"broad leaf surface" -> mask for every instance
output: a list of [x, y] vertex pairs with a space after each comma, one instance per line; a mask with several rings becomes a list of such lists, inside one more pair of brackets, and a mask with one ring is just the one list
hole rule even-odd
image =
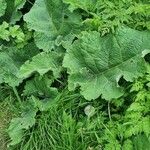
[[0, 83], [7, 83], [11, 86], [13, 87], [19, 85], [19, 83], [23, 80], [17, 76], [20, 66], [26, 61], [30, 59], [30, 57], [32, 57], [38, 53], [38, 50], [34, 43], [30, 43], [32, 44], [29, 44], [22, 49], [18, 49], [15, 47], [3, 48], [0, 52]]
[[126, 27], [123, 27], [118, 29], [114, 35], [111, 34], [102, 38], [99, 33], [95, 31], [87, 32], [82, 33], [81, 37], [73, 43], [71, 47], [67, 49], [67, 52], [64, 59], [63, 65], [68, 69], [68, 73], [70, 74], [68, 82], [69, 82], [69, 90], [74, 90], [79, 85], [81, 89], [81, 93], [85, 98], [89, 100], [98, 98], [101, 94], [103, 98], [108, 100], [120, 97], [123, 93], [121, 88], [118, 84], [119, 79], [122, 77], [127, 81], [133, 81], [133, 79], [138, 77], [142, 75], [145, 71], [145, 64], [144, 60], [142, 56], [148, 53], [148, 49], [150, 49], [150, 32], [142, 32], [131, 29]]
[[66, 5], [61, 2], [63, 1], [59, 0], [36, 0], [36, 1], [30, 12], [25, 15], [24, 18], [24, 19], [27, 23], [29, 28], [33, 30], [35, 30], [35, 41], [37, 45], [40, 49], [44, 49], [46, 51], [50, 50], [55, 47], [55, 41], [57, 37], [57, 36], [62, 35], [64, 36], [71, 32], [73, 32], [80, 27], [81, 23], [81, 19], [79, 14], [77, 13], [70, 13], [67, 9]]
[[37, 72], [41, 75], [43, 75], [49, 71], [53, 71], [53, 73], [54, 77], [58, 78], [62, 67], [61, 66], [61, 55], [56, 54], [58, 53], [52, 52], [43, 52], [41, 53], [40, 53], [32, 58], [32, 61], [26, 61], [21, 67], [18, 75], [20, 79], [21, 78], [25, 78], [29, 77], [32, 73]]
[[16, 63], [7, 53], [1, 52], [0, 55], [0, 69], [1, 67], [0, 74], [0, 83], [4, 83], [3, 82], [7, 83], [11, 86], [14, 86], [19, 84], [20, 80], [16, 77], [16, 73], [17, 73], [19, 69]]
[[51, 85], [53, 81], [53, 79], [52, 79], [45, 75], [46, 76], [40, 77], [36, 77], [33, 79], [26, 82], [25, 89], [23, 93], [25, 94], [23, 95], [30, 96], [34, 95], [35, 96], [43, 99], [44, 98], [54, 99], [58, 93], [57, 89], [53, 87], [51, 87]]

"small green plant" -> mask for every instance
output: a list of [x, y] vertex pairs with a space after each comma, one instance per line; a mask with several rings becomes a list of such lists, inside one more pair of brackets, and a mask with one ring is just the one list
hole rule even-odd
[[18, 48], [22, 48], [26, 45], [28, 40], [30, 39], [32, 34], [30, 32], [26, 32], [26, 33], [25, 35], [19, 25], [15, 25], [11, 26], [6, 22], [3, 22], [0, 26], [0, 33], [1, 31], [0, 37], [1, 39], [7, 41], [7, 42], [11, 42], [12, 40], [12, 44], [13, 44]]

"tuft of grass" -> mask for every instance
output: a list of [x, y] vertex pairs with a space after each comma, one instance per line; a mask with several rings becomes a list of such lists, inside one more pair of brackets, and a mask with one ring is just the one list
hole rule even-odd
[[10, 96], [12, 95], [5, 92], [7, 91], [3, 91], [3, 94], [1, 89], [0, 94], [0, 150], [7, 150], [7, 145], [9, 142], [9, 138], [7, 132], [8, 127], [10, 122], [12, 118], [17, 116], [19, 113], [19, 109], [18, 105], [19, 106], [15, 101], [16, 101], [13, 96]]
[[11, 111], [11, 107], [10, 104], [6, 98], [3, 102], [0, 102], [0, 150], [5, 150], [7, 149], [8, 137], [6, 131], [6, 130], [8, 127], [8, 125], [13, 115]]
[[[81, 95], [67, 92], [64, 92], [58, 100], [56, 104], [55, 102], [48, 111], [44, 112], [38, 112], [38, 113], [36, 117], [36, 124], [31, 129], [26, 131], [23, 138], [21, 143], [18, 145], [13, 147], [12, 149], [17, 150], [87, 150], [89, 146], [94, 145], [94, 144], [96, 140], [95, 132], [93, 129], [95, 125], [89, 121], [87, 117], [84, 112], [85, 105], [86, 106], [90, 102], [85, 101]], [[89, 128], [86, 132], [87, 127]]]
[[[141, 131], [131, 135], [125, 136], [126, 130], [128, 130], [130, 123], [127, 127], [123, 124], [127, 122], [124, 120], [127, 110], [131, 105], [135, 103], [133, 98], [133, 100], [128, 96], [123, 99], [119, 99], [111, 102], [103, 101], [102, 99], [98, 99], [94, 101], [86, 101], [80, 94], [64, 90], [58, 97], [55, 101], [51, 103], [51, 106], [48, 111], [44, 111], [42, 112], [39, 110], [36, 115], [36, 121], [35, 125], [25, 131], [21, 142], [17, 145], [11, 147], [11, 150], [103, 150], [101, 149], [108, 150], [117, 150], [115, 149], [122, 150], [120, 149], [129, 150], [139, 150], [135, 148], [144, 145], [144, 149], [141, 148], [140, 150], [146, 150], [146, 144], [144, 143], [150, 144], [144, 139], [148, 138], [149, 140], [149, 135], [145, 138], [142, 137], [143, 141], [139, 138], [135, 138]], [[133, 121], [133, 125], [130, 126], [133, 131], [136, 124], [134, 124], [134, 117], [128, 121]], [[134, 93], [136, 94], [131, 97], [136, 97], [138, 93]], [[85, 108], [92, 108], [88, 109], [85, 112]], [[130, 101], [132, 100], [132, 104]]]

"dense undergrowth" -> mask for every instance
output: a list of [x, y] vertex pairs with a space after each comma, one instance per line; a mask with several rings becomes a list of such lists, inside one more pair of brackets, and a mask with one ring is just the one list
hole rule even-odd
[[[150, 0], [120, 0], [116, 1], [102, 0], [11, 0], [0, 0], [0, 98], [1, 102], [0, 106], [5, 108], [0, 115], [3, 121], [6, 115], [7, 125], [11, 117], [9, 127], [3, 127], [6, 132], [5, 135], [0, 132], [0, 136], [6, 136], [4, 139], [8, 150], [85, 150], [149, 150], [150, 140], [150, 56]], [[3, 106], [6, 101], [7, 105]]]

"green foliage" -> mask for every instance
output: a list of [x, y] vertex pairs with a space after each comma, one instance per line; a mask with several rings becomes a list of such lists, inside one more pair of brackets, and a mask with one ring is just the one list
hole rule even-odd
[[28, 2], [25, 0], [0, 0], [0, 9], [1, 7], [0, 12], [1, 10], [0, 15], [0, 22], [5, 21], [10, 23], [11, 24], [15, 24], [19, 21], [20, 21], [23, 15], [22, 10], [25, 5]]
[[1, 31], [0, 38], [2, 40], [6, 40], [8, 42], [12, 42], [12, 44], [18, 48], [22, 48], [27, 44], [29, 39], [31, 39], [31, 35], [33, 35], [29, 32], [25, 32], [27, 33], [25, 35], [22, 29], [21, 29], [19, 25], [14, 25], [12, 26], [7, 23], [8, 22], [3, 22], [0, 26], [0, 33]]
[[32, 8], [29, 13], [28, 13], [24, 16], [24, 20], [27, 22], [29, 29], [35, 30], [35, 41], [37, 45], [39, 48], [45, 50], [43, 51], [48, 51], [54, 48], [55, 46], [55, 41], [59, 35], [63, 35], [64, 36], [69, 33], [71, 32], [73, 33], [80, 27], [81, 21], [81, 16], [77, 13], [70, 13], [67, 9], [65, 5], [63, 4], [61, 0], [56, 0], [58, 1], [52, 0], [37, 0]]
[[26, 78], [30, 76], [33, 72], [38, 72], [41, 76], [51, 70], [56, 78], [60, 76], [59, 75], [61, 70], [61, 58], [57, 53], [53, 52], [43, 52], [33, 57], [31, 62], [28, 61], [23, 64], [20, 69], [19, 73], [19, 77], [22, 78]]
[[4, 15], [7, 5], [5, 0], [0, 0], [0, 9], [1, 7], [0, 12], [0, 17]]
[[38, 76], [31, 80], [27, 81], [23, 92], [24, 95], [30, 96], [34, 95], [32, 96], [44, 96], [48, 98], [49, 97], [53, 97], [54, 94], [54, 97], [58, 94], [57, 89], [57, 88], [50, 87], [52, 84], [54, 79], [52, 77], [48, 77], [47, 75], [42, 76], [44, 77], [40, 77]]
[[23, 135], [24, 130], [26, 130], [33, 126], [35, 123], [35, 118], [37, 110], [36, 107], [28, 102], [29, 103], [26, 107], [25, 105], [23, 109], [25, 109], [21, 117], [20, 118], [16, 118], [12, 119], [10, 125], [8, 129], [8, 133], [11, 139], [11, 143], [10, 141], [9, 145], [15, 145], [21, 142]]
[[85, 98], [89, 100], [98, 98], [102, 94], [103, 98], [109, 100], [112, 98], [117, 98], [121, 96], [121, 89], [116, 87], [119, 87], [118, 82], [123, 75], [124, 80], [130, 81], [134, 81], [132, 80], [143, 74], [145, 64], [143, 59], [144, 55], [148, 53], [147, 50], [150, 49], [149, 41], [150, 39], [150, 33], [135, 31], [129, 28], [122, 28], [117, 30], [113, 37], [112, 35], [102, 38], [100, 38], [100, 34], [97, 32], [83, 32], [79, 39], [73, 43], [69, 49], [68, 48], [64, 60], [64, 67], [67, 67], [69, 71], [68, 71], [70, 75], [69, 80], [69, 89], [72, 90], [76, 87], [77, 84], [81, 86], [81, 93]]
[[31, 57], [37, 54], [38, 51], [33, 43], [27, 45], [22, 49], [21, 50], [16, 48], [17, 47], [6, 47], [2, 46], [2, 50], [0, 52], [0, 68], [1, 66], [0, 75], [0, 83], [7, 83], [11, 86], [13, 87], [18, 86], [20, 82], [22, 82], [23, 79], [22, 78], [18, 78], [18, 74], [20, 66], [27, 60]]
[[150, 140], [150, 139], [149, 139], [144, 135], [139, 135], [133, 138], [134, 148], [136, 150], [149, 150]]
[[11, 121], [8, 131], [10, 138], [9, 148], [16, 150], [43, 150], [48, 149], [59, 150], [92, 150], [110, 150], [126, 150], [143, 149], [142, 144], [148, 145], [150, 136], [150, 91], [150, 67], [149, 63], [150, 57], [150, 6], [148, 0], [120, 0], [118, 1], [100, 0], [18, 0], [0, 0], [0, 99], [3, 100], [9, 95], [9, 97], [14, 97], [19, 101], [14, 103], [22, 115], [19, 115]]
[[10, 39], [9, 40], [9, 35], [10, 35], [8, 30], [7, 29], [9, 26], [10, 25], [5, 22], [4, 21], [0, 27], [0, 29], [1, 35], [0, 33], [0, 38], [3, 40], [9, 41]]
[[14, 0], [14, 8], [12, 12], [12, 15], [10, 19], [11, 24], [14, 24], [21, 19], [22, 15], [23, 15], [21, 11], [19, 10], [22, 9], [25, 4], [26, 0]]
[[[91, 102], [87, 101], [78, 94], [70, 93], [66, 90], [56, 96], [54, 101], [50, 101], [49, 104], [43, 105], [45, 101], [39, 101], [39, 99], [32, 97], [31, 101], [41, 113], [36, 113], [36, 122], [30, 129], [23, 133], [22, 144], [17, 145], [14, 149], [30, 149], [34, 148], [38, 150], [47, 148], [52, 149], [71, 149], [69, 150], [81, 149], [85, 150], [89, 148], [98, 149], [100, 148], [106, 150], [110, 149], [119, 150], [123, 149], [132, 150], [139, 148], [144, 149], [142, 148], [148, 149], [149, 147], [148, 140], [150, 136], [149, 125], [148, 118], [149, 120], [149, 111], [136, 108], [135, 107], [134, 111], [129, 109], [138, 102], [137, 98], [140, 93], [141, 92], [137, 92], [132, 95], [130, 94], [123, 98], [123, 104], [116, 108], [115, 103], [112, 101], [109, 105], [109, 109], [104, 109], [107, 105], [107, 101]], [[147, 105], [147, 101], [144, 100], [142, 104], [143, 108]], [[130, 103], [126, 104], [127, 99], [132, 99]], [[87, 108], [89, 113], [92, 113], [91, 117], [87, 115]], [[144, 139], [144, 141], [139, 140], [141, 134]], [[25, 105], [27, 108], [27, 105], [32, 106], [28, 101]], [[13, 139], [16, 140], [15, 135], [11, 135]], [[39, 141], [35, 139], [41, 139], [42, 142], [37, 142]], [[109, 115], [108, 111], [110, 109], [110, 117], [107, 116]], [[147, 114], [142, 113], [144, 110]], [[35, 107], [30, 107], [31, 110]], [[139, 117], [135, 114], [138, 113]], [[119, 113], [121, 109], [122, 113]], [[144, 143], [144, 147], [142, 146]], [[142, 89], [145, 90], [145, 88]]]
[[121, 25], [122, 24], [126, 24], [132, 27], [140, 29], [144, 27], [145, 29], [145, 27], [149, 29], [149, 19], [150, 9], [149, 2], [147, 1], [123, 0], [118, 1], [98, 0], [85, 0], [81, 1], [77, 0], [64, 0], [62, 1], [68, 4], [69, 4], [69, 10], [72, 11], [77, 10], [75, 9], [80, 9], [84, 10], [87, 14], [87, 15], [83, 22], [90, 29], [96, 30], [100, 31], [103, 35], [112, 31], [114, 32], [115, 28]]

